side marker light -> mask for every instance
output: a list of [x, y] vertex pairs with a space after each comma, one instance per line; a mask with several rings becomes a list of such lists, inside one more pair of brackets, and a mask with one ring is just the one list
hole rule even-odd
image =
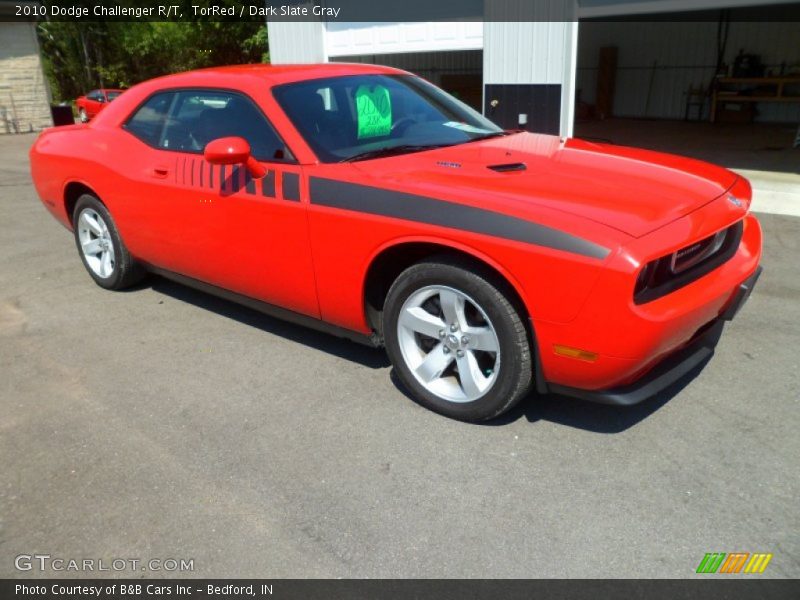
[[553, 349], [555, 354], [589, 362], [595, 362], [599, 356], [597, 353], [571, 347], [557, 344], [554, 344]]

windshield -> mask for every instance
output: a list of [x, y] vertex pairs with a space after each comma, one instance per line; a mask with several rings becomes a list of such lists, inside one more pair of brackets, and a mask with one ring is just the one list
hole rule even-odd
[[336, 162], [365, 159], [463, 143], [484, 137], [503, 134], [502, 130], [471, 108], [423, 79], [408, 75], [380, 75], [376, 74], [326, 78], [281, 85], [273, 89], [276, 100], [322, 162]]

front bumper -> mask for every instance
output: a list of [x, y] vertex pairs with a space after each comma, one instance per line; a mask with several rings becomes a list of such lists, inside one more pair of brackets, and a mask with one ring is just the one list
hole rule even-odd
[[732, 320], [749, 297], [763, 269], [759, 267], [750, 277], [738, 286], [730, 303], [721, 315], [699, 330], [689, 343], [664, 359], [641, 378], [629, 385], [602, 390], [588, 390], [548, 383], [546, 387], [548, 392], [611, 405], [628, 406], [639, 403], [663, 391], [679, 381], [709, 359], [713, 355], [726, 321]]

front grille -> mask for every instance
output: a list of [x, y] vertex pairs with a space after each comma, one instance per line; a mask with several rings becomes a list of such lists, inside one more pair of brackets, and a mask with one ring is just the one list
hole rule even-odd
[[650, 262], [640, 271], [634, 291], [634, 302], [638, 305], [654, 300], [693, 282], [723, 264], [734, 255], [740, 243], [743, 231], [743, 221], [739, 222], [712, 235], [680, 249], [673, 253]]
[[674, 274], [678, 274], [692, 267], [713, 256], [721, 247], [728, 235], [728, 229], [718, 232], [718, 233], [692, 245], [679, 250], [672, 255], [670, 261], [670, 271]]

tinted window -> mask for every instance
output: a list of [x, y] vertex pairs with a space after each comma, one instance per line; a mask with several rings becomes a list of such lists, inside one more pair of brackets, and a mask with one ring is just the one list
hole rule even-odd
[[279, 161], [291, 159], [288, 149], [261, 112], [250, 99], [236, 93], [208, 90], [178, 91], [170, 111], [158, 146], [166, 149], [189, 152], [202, 152], [208, 142], [221, 137], [235, 136], [245, 138], [250, 145], [252, 154], [257, 159], [268, 161]]
[[175, 98], [175, 93], [169, 92], [154, 95], [145, 102], [126, 123], [125, 128], [137, 137], [149, 145], [158, 147], [160, 145], [161, 135], [171, 106]]
[[107, 92], [107, 98], [109, 102], [110, 102], [116, 98], [122, 93], [118, 91], [110, 91], [112, 92]]
[[87, 98], [93, 100], [97, 101], [101, 99], [101, 93], [97, 90], [93, 90], [87, 94]]
[[470, 107], [429, 83], [417, 77], [400, 75], [360, 75], [320, 79], [281, 85], [274, 89], [275, 97], [297, 129], [322, 161], [332, 162], [358, 158], [363, 154], [386, 151], [396, 147], [399, 152], [413, 150], [424, 146], [451, 145], [468, 142], [483, 137], [504, 134], [497, 126]]

